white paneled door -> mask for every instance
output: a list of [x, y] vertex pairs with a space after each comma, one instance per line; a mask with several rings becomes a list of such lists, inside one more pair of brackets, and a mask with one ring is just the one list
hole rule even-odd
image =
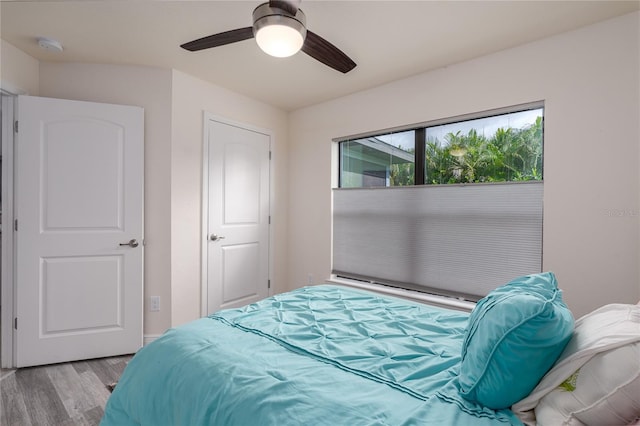
[[229, 308], [251, 303], [266, 297], [269, 291], [269, 164], [270, 136], [264, 133], [208, 118], [207, 139], [207, 182], [208, 190], [205, 194], [208, 212], [206, 227], [207, 231], [205, 248], [207, 260], [207, 313], [212, 313], [222, 308]]
[[137, 107], [20, 96], [18, 102], [19, 129], [16, 140], [16, 285], [16, 365], [20, 367], [132, 353], [142, 346], [143, 280], [143, 109]]

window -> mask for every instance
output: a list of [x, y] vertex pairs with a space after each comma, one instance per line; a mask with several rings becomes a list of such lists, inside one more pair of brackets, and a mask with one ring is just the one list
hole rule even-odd
[[340, 142], [341, 173], [340, 180], [342, 187], [377, 187], [413, 185], [415, 181], [415, 130], [366, 137], [351, 141]]
[[340, 187], [344, 188], [469, 183], [509, 182], [535, 180], [542, 180], [542, 146], [543, 108], [538, 107], [530, 109], [485, 117], [426, 126], [411, 130], [370, 136], [340, 142]]
[[339, 186], [333, 193], [333, 274], [340, 277], [477, 300], [495, 288], [520, 275], [541, 272], [542, 268], [543, 134], [543, 104], [536, 104], [522, 109], [465, 118], [461, 120], [433, 123], [411, 129], [339, 141]]

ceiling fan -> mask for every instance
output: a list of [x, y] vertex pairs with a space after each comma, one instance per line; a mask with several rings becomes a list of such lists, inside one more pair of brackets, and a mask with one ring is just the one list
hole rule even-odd
[[291, 56], [301, 50], [313, 58], [334, 69], [346, 74], [356, 66], [355, 62], [331, 43], [314, 33], [306, 29], [306, 18], [299, 6], [301, 0], [271, 0], [260, 5], [253, 11], [253, 26], [228, 31], [212, 35], [191, 41], [180, 46], [185, 49], [191, 51], [197, 51], [241, 41], [255, 37], [257, 42], [261, 49], [272, 56], [281, 57]]

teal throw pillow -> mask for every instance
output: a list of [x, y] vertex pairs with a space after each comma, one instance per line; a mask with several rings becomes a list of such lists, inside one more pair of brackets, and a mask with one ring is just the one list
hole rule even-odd
[[555, 362], [572, 336], [574, 324], [573, 316], [564, 303], [554, 273], [548, 272], [518, 278], [496, 289], [477, 303], [470, 316], [462, 351], [462, 357], [458, 381], [462, 397], [493, 409], [507, 408], [529, 394]]

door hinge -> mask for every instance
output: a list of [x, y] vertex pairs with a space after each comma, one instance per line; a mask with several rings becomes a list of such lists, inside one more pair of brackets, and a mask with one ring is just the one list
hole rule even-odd
[[268, 220], [268, 224], [271, 224], [271, 217], [269, 214]]
[[269, 151], [269, 160], [273, 159], [272, 158], [272, 153], [273, 152]]
[[14, 221], [14, 230], [17, 231], [18, 231], [18, 221], [16, 218]]
[[18, 125], [18, 120], [14, 121], [14, 132], [17, 133], [18, 133], [19, 123]]
[[17, 318], [18, 317], [14, 318], [14, 329], [16, 330], [18, 329], [18, 325], [17, 325], [18, 323]]
[[271, 284], [269, 279], [268, 281], [268, 289], [272, 288], [271, 287]]

